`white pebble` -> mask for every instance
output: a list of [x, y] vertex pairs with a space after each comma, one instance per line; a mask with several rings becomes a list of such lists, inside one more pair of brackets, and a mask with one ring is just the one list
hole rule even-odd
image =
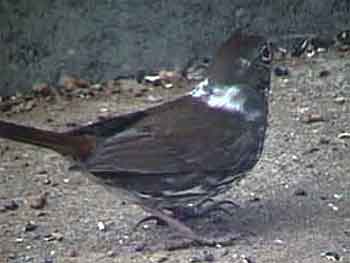
[[332, 210], [337, 211], [340, 209], [332, 203], [329, 203], [328, 205]]
[[105, 231], [106, 229], [105, 224], [103, 222], [99, 221], [97, 225], [98, 225], [98, 229], [101, 231]]

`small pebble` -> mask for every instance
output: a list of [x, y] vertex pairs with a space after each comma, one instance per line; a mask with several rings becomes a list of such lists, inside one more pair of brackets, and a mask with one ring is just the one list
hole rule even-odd
[[346, 100], [344, 97], [336, 97], [334, 100], [335, 103], [340, 104], [344, 104]]
[[16, 238], [15, 241], [17, 243], [21, 243], [25, 240], [22, 238]]
[[319, 199], [324, 200], [328, 200], [328, 197], [323, 195], [319, 197], [321, 198]]
[[150, 83], [156, 86], [160, 85], [161, 83], [161, 79], [159, 75], [152, 76], [148, 75], [149, 76], [145, 76], [144, 79], [147, 82], [145, 83]]
[[144, 95], [144, 91], [140, 89], [136, 89], [135, 91], [134, 89], [134, 95], [133, 93], [134, 97], [142, 97]]
[[62, 233], [58, 232], [53, 232], [51, 235], [54, 239], [58, 241], [62, 241], [64, 237], [64, 235]]
[[7, 200], [1, 205], [0, 206], [1, 206], [6, 210], [14, 210], [18, 209], [19, 206], [15, 200]]
[[221, 257], [227, 256], [229, 254], [229, 250], [225, 248], [222, 252], [221, 255]]
[[102, 90], [103, 88], [102, 84], [98, 83], [96, 84], [91, 85], [91, 88], [97, 90]]
[[197, 256], [194, 256], [190, 258], [189, 262], [192, 263], [198, 263], [202, 262], [201, 258]]
[[175, 86], [171, 83], [166, 83], [162, 86], [166, 89], [170, 89], [174, 87]]
[[67, 253], [66, 253], [68, 257], [77, 257], [78, 255], [78, 254], [77, 250], [73, 249], [69, 249]]
[[147, 99], [147, 102], [155, 103], [160, 102], [164, 99], [160, 96], [148, 95], [146, 101]]
[[341, 258], [339, 254], [335, 252], [330, 251], [328, 252], [323, 252], [321, 255], [321, 257], [323, 257], [330, 261], [340, 261]]
[[54, 261], [52, 257], [46, 257], [43, 262], [46, 263], [54, 263]]
[[285, 242], [283, 240], [279, 239], [275, 239], [273, 242], [276, 244], [281, 245], [285, 244]]
[[106, 229], [106, 227], [104, 223], [100, 221], [99, 221], [97, 225], [98, 225], [98, 229], [101, 231], [105, 231]]
[[293, 161], [299, 161], [299, 157], [295, 155], [292, 155], [291, 158]]
[[339, 209], [339, 207], [338, 207], [332, 203], [329, 203], [328, 206], [329, 207], [334, 211], [338, 211]]
[[310, 123], [319, 122], [325, 121], [322, 115], [317, 113], [305, 113], [307, 114], [303, 114], [301, 118], [301, 122], [308, 124]]
[[350, 139], [350, 133], [346, 132], [344, 133], [342, 133], [338, 134], [337, 138], [340, 139]]
[[299, 196], [307, 196], [307, 194], [306, 190], [299, 188], [300, 189], [296, 189], [294, 192], [294, 195]]
[[168, 259], [168, 257], [166, 256], [162, 256], [157, 259], [157, 263], [163, 263], [167, 261]]
[[9, 253], [8, 256], [9, 259], [16, 259], [16, 254], [14, 253]]
[[261, 198], [259, 197], [254, 197], [248, 200], [251, 202], [260, 202], [261, 200]]
[[34, 231], [38, 226], [36, 225], [34, 221], [30, 221], [28, 222], [27, 222], [23, 228], [23, 231], [26, 232]]
[[38, 211], [36, 214], [37, 217], [42, 217], [47, 215], [47, 212], [42, 211]]
[[342, 199], [343, 197], [343, 195], [341, 194], [334, 194], [333, 197], [338, 200]]
[[284, 77], [289, 75], [289, 72], [288, 67], [284, 66], [276, 66], [274, 69], [274, 74], [279, 77]]
[[45, 236], [44, 239], [46, 241], [62, 241], [64, 237], [63, 234], [62, 234], [58, 232], [55, 232], [51, 233]]
[[99, 111], [101, 113], [105, 113], [109, 111], [109, 109], [107, 108], [100, 108]]
[[251, 191], [249, 201], [252, 202], [257, 202], [261, 201], [261, 198], [257, 196], [256, 195], [253, 191], [252, 193]]
[[146, 247], [146, 243], [140, 243], [142, 244], [137, 244], [135, 248], [135, 252], [142, 252]]
[[316, 147], [312, 147], [308, 149], [303, 152], [304, 155], [309, 154], [310, 154], [320, 151], [320, 148]]
[[[24, 259], [25, 262], [30, 262], [34, 259], [30, 256], [25, 256]], [[46, 262], [45, 261], [45, 263], [46, 263]]]
[[205, 253], [204, 258], [203, 257], [204, 261], [209, 262], [214, 262], [215, 258], [213, 254], [209, 253]]
[[50, 178], [46, 177], [43, 181], [43, 184], [47, 185], [51, 184], [51, 182]]
[[254, 261], [247, 257], [248, 256], [242, 255], [240, 257], [242, 261], [242, 263], [253, 263]]
[[33, 209], [43, 209], [47, 202], [47, 193], [43, 193], [38, 196], [31, 197], [29, 200], [29, 206]]
[[114, 250], [110, 250], [107, 252], [107, 256], [110, 257], [115, 257], [116, 256], [116, 252]]
[[309, 163], [305, 165], [305, 168], [314, 168], [314, 163]]
[[168, 256], [165, 254], [161, 252], [156, 252], [155, 254], [154, 252], [150, 258], [150, 262], [159, 263], [163, 263], [167, 261], [168, 260]]
[[331, 73], [331, 72], [327, 70], [323, 70], [319, 73], [319, 77], [322, 78], [327, 77], [332, 74]]
[[325, 137], [321, 137], [319, 140], [319, 144], [329, 144], [330, 143], [330, 139]]

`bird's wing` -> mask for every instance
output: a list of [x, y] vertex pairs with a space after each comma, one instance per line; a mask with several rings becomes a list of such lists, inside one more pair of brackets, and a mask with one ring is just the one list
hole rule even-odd
[[86, 162], [87, 169], [94, 174], [103, 173], [125, 173], [153, 175], [160, 174], [192, 173], [196, 171], [207, 172], [233, 167], [248, 154], [255, 151], [256, 143], [255, 133], [249, 129], [249, 123], [245, 122], [241, 115], [210, 108], [201, 101], [185, 96], [171, 103], [168, 103], [147, 111], [144, 118], [137, 121], [125, 131], [107, 138], [99, 144], [95, 152]]

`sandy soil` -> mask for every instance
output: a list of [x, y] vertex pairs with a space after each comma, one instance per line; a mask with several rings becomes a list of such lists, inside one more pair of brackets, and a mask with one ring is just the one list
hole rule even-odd
[[[350, 263], [350, 137], [350, 91], [350, 59], [331, 52], [311, 59], [285, 62], [291, 72], [287, 78], [274, 77], [270, 105], [270, 123], [266, 145], [262, 159], [246, 178], [234, 186], [225, 197], [236, 201], [241, 207], [232, 218], [219, 214], [206, 218], [192, 220], [188, 223], [201, 233], [220, 230], [244, 233], [242, 238], [230, 247], [194, 247], [173, 251], [164, 250], [164, 245], [179, 238], [166, 227], [150, 223], [134, 232], [132, 226], [146, 214], [140, 208], [124, 201], [121, 192], [111, 193], [90, 181], [84, 172], [70, 171], [71, 162], [51, 151], [0, 139], [0, 262], [184, 262], [325, 262], [333, 260]], [[0, 118], [44, 128], [64, 130], [73, 124], [80, 124], [93, 120], [102, 115], [118, 114], [151, 105], [153, 101], [161, 96], [164, 101], [186, 90], [180, 88], [166, 89], [159, 87], [144, 87], [132, 81], [123, 81], [117, 85], [118, 92], [103, 93], [90, 98], [74, 97], [68, 101], [65, 97], [52, 101], [38, 100], [35, 107], [28, 111], [16, 113], [0, 112]], [[16, 202], [17, 208], [12, 204], [11, 200]]]

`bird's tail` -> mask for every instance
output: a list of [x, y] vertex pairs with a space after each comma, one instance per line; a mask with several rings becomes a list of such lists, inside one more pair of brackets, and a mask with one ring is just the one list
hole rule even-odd
[[95, 147], [96, 142], [94, 136], [80, 135], [76, 136], [63, 133], [54, 132], [11, 123], [2, 121], [0, 121], [0, 137], [16, 141], [39, 146], [51, 149], [63, 155], [69, 155], [79, 159], [84, 159]]

